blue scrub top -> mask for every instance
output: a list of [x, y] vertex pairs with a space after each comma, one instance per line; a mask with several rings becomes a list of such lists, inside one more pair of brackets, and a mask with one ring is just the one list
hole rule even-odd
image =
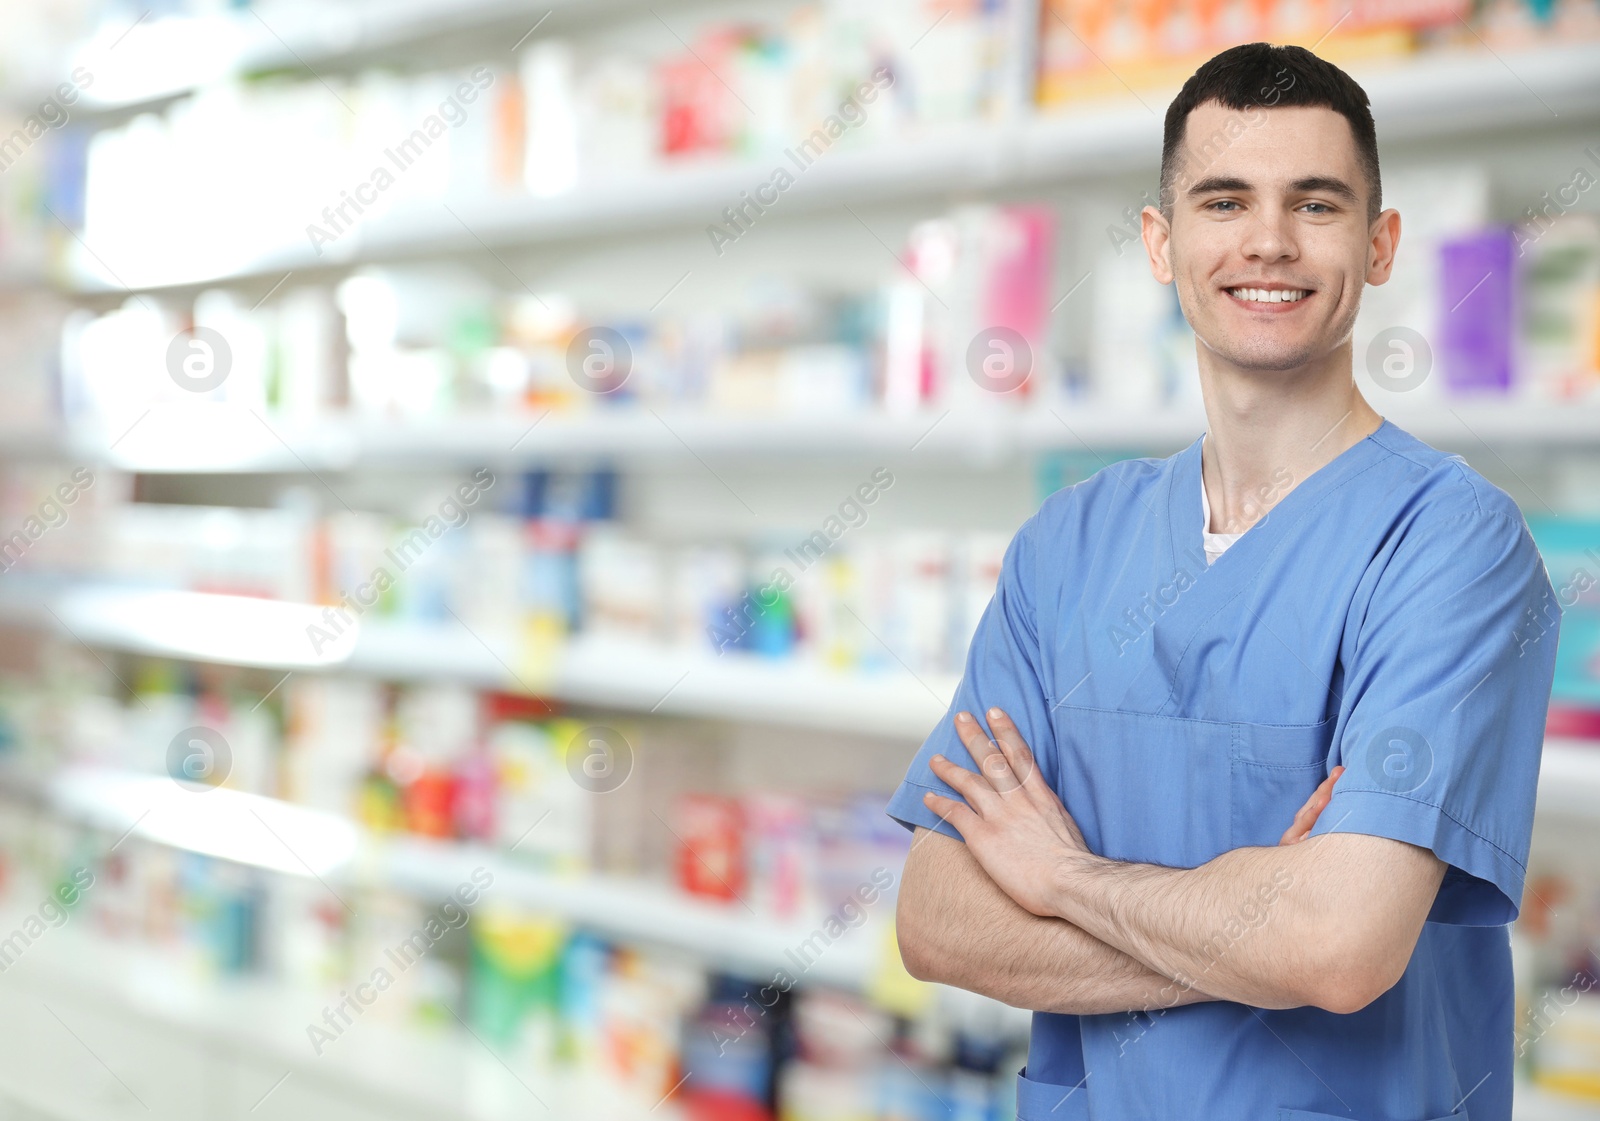
[[1347, 766], [1313, 831], [1381, 835], [1432, 849], [1449, 867], [1404, 976], [1361, 1012], [1343, 1016], [1310, 1006], [1276, 1011], [1223, 1000], [1143, 1012], [1094, 1015], [1034, 1014], [1028, 1061], [1017, 1082], [1021, 1121], [1200, 1119], [1408, 1121], [1509, 1119], [1512, 1099], [1513, 985], [1507, 927], [1520, 906], [1560, 612], [1542, 560], [1515, 503], [1458, 458], [1441, 453], [1387, 422], [1295, 486], [1208, 568], [1202, 547], [1200, 438], [1173, 457], [1122, 461], [1050, 496], [1010, 542], [996, 592], [977, 628], [951, 710], [922, 746], [887, 807], [894, 819], [960, 837], [921, 801], [928, 788], [959, 798], [927, 765], [934, 752], [972, 768], [950, 717], [998, 706], [1012, 716], [1093, 852], [1118, 860], [1192, 868], [1238, 846], [1274, 846], [1296, 811], [1336, 764]]

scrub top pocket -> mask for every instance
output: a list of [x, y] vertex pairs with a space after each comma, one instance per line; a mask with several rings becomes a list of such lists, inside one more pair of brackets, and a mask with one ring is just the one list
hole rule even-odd
[[1077, 822], [1091, 850], [1108, 859], [1194, 868], [1230, 849], [1231, 752], [1234, 734], [1229, 723], [1159, 715], [1057, 705], [1052, 711], [1058, 779], [1057, 792]]
[[1017, 1121], [1089, 1121], [1088, 1090], [1028, 1079], [1025, 1066], [1017, 1075]]
[[1284, 831], [1292, 824], [1294, 815], [1327, 775], [1327, 761], [1335, 721], [1331, 716], [1316, 724], [1286, 725], [1233, 723], [1230, 754], [1231, 818], [1230, 848], [1277, 845]]

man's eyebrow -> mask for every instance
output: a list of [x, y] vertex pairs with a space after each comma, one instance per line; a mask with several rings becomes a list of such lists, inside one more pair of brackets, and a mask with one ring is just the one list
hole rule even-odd
[[1248, 181], [1235, 177], [1212, 176], [1200, 180], [1193, 184], [1186, 193], [1192, 196], [1223, 192], [1249, 193], [1254, 189]]
[[[1290, 192], [1297, 194], [1321, 192], [1334, 195], [1352, 205], [1359, 204], [1359, 197], [1353, 188], [1342, 179], [1331, 176], [1308, 176], [1296, 180], [1289, 184]], [[1186, 193], [1191, 196], [1225, 192], [1236, 193], [1251, 193], [1255, 188], [1247, 181], [1236, 177], [1222, 176], [1213, 176], [1199, 180], [1190, 187]]]

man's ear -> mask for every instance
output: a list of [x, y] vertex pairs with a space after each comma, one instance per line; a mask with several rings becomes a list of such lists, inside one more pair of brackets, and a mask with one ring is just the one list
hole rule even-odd
[[1172, 282], [1174, 275], [1170, 259], [1171, 227], [1167, 219], [1155, 207], [1147, 206], [1141, 211], [1141, 234], [1153, 276], [1164, 285]]
[[1382, 211], [1371, 227], [1366, 280], [1368, 284], [1381, 285], [1388, 280], [1392, 272], [1400, 240], [1401, 222], [1398, 210], [1392, 208]]

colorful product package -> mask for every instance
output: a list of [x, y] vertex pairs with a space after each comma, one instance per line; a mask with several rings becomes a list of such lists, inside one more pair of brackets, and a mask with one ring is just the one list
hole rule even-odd
[[557, 1053], [557, 1020], [560, 1004], [560, 961], [567, 930], [564, 924], [485, 906], [471, 922], [472, 944], [469, 986], [471, 1017], [477, 1031], [493, 1045], [530, 1055], [536, 1064], [552, 1065]]
[[577, 783], [568, 767], [568, 755], [586, 726], [581, 722], [568, 719], [529, 720], [525, 716], [501, 720], [489, 733], [490, 749], [495, 761], [497, 794], [494, 814], [499, 845], [514, 850], [515, 857], [559, 870], [581, 870], [591, 865], [593, 793]]
[[680, 887], [691, 894], [722, 900], [732, 900], [742, 897], [746, 880], [745, 854], [743, 850], [744, 820], [739, 802], [735, 799], [707, 794], [690, 793], [680, 795], [675, 805], [675, 832], [678, 838], [677, 881]]
[[[1525, 517], [1542, 556], [1560, 609], [1560, 625], [1551, 698], [1551, 733], [1560, 734], [1563, 719], [1592, 727], [1600, 713], [1600, 518], [1533, 513]], [[1542, 640], [1554, 621], [1553, 606], [1527, 614], [1518, 624], [1516, 638], [1523, 648]], [[1580, 721], [1579, 713], [1589, 713], [1589, 721]], [[1575, 723], [1570, 735], [1579, 731]]]
[[1517, 247], [1522, 296], [1519, 338], [1518, 381], [1527, 394], [1543, 402], [1575, 401], [1600, 396], [1600, 216], [1567, 213], [1546, 224], [1531, 221], [1518, 226]]
[[1441, 249], [1441, 303], [1437, 311], [1437, 358], [1446, 386], [1455, 394], [1506, 393], [1511, 388], [1516, 315], [1516, 271], [1514, 267], [1514, 237], [1510, 227], [1496, 226], [1446, 242]]

